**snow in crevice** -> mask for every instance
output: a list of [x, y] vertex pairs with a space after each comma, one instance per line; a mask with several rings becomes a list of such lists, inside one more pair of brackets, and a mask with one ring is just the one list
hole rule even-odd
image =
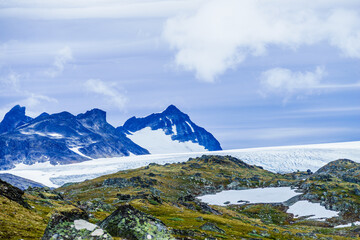
[[172, 129], [173, 135], [177, 135], [177, 132], [176, 125], [172, 125]]
[[89, 159], [92, 159], [90, 157], [85, 155], [78, 150], [83, 147], [72, 147], [68, 149], [74, 152], [79, 155]]
[[186, 121], [187, 124], [190, 128], [192, 132], [195, 132], [193, 128], [190, 123]]

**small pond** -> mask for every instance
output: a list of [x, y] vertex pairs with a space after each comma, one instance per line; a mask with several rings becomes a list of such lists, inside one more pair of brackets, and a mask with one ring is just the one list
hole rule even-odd
[[299, 194], [289, 187], [272, 187], [268, 188], [258, 188], [242, 190], [228, 190], [220, 192], [215, 194], [211, 194], [198, 197], [201, 201], [212, 205], [216, 205], [225, 206], [224, 202], [231, 202], [227, 204], [241, 204], [245, 202], [250, 203], [280, 203], [285, 201]]
[[[242, 190], [228, 190], [224, 191], [214, 194], [210, 194], [198, 197], [201, 201], [207, 203], [211, 205], [217, 205], [224, 206], [229, 204], [262, 203], [281, 203], [286, 201], [295, 196], [300, 195], [301, 194], [294, 191], [296, 190], [289, 187], [273, 187], [271, 188], [258, 188]], [[303, 217], [307, 216], [309, 220], [310, 219], [314, 219], [321, 220], [333, 217], [338, 216], [338, 212], [334, 211], [328, 210], [323, 206], [318, 203], [312, 203], [306, 200], [302, 200], [297, 202], [290, 206], [287, 212], [294, 214], [295, 217]]]

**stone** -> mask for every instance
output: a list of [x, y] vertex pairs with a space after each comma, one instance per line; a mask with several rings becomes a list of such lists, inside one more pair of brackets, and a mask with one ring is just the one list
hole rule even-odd
[[207, 231], [211, 231], [216, 232], [223, 234], [225, 233], [225, 231], [217, 226], [217, 225], [213, 223], [208, 222], [206, 223], [201, 226], [200, 225], [200, 229]]
[[84, 220], [80, 219], [81, 220], [76, 220], [74, 221], [74, 225], [75, 229], [79, 230], [84, 229], [91, 231], [93, 231], [97, 226], [94, 224], [88, 222]]
[[109, 232], [112, 236], [117, 237], [125, 238], [131, 240], [155, 239], [164, 240], [172, 240], [176, 239], [172, 236], [164, 223], [158, 219], [157, 219], [152, 216], [138, 210], [129, 204], [125, 204], [120, 206], [109, 216], [101, 222], [100, 221], [99, 226]]

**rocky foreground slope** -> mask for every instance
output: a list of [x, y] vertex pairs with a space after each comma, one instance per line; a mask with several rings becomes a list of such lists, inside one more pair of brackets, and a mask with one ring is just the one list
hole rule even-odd
[[[19, 192], [18, 196], [29, 204], [30, 208], [21, 205], [4, 194], [0, 194], [0, 239], [83, 239], [340, 239], [359, 238], [360, 227], [334, 228], [334, 226], [360, 220], [359, 215], [360, 209], [359, 194], [360, 190], [358, 170], [360, 165], [349, 160], [339, 160], [332, 162], [315, 173], [310, 171], [287, 174], [276, 174], [255, 166], [247, 164], [238, 159], [228, 156], [202, 156], [183, 163], [162, 165], [152, 164], [138, 169], [123, 171], [80, 183], [66, 185], [58, 189], [53, 190], [46, 188], [29, 188], [23, 195]], [[239, 189], [278, 186], [291, 186], [298, 189], [300, 195], [290, 201], [283, 203], [216, 206], [209, 205], [197, 200], [195, 196], [231, 189]], [[299, 200], [318, 202], [330, 209], [339, 211], [339, 216], [320, 221], [295, 216], [286, 212], [289, 206]], [[10, 187], [1, 181], [2, 186]]]

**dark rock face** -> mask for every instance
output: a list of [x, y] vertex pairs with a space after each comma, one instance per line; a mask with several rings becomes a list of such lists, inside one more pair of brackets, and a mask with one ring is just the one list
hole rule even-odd
[[34, 119], [29, 118], [25, 116], [25, 109], [17, 105], [7, 114], [1, 124], [6, 131], [0, 135], [0, 169], [8, 169], [12, 168], [18, 163], [31, 164], [48, 161], [52, 164], [66, 164], [84, 161], [90, 158], [112, 157], [119, 156], [127, 156], [131, 153], [138, 155], [141, 154], [148, 154], [149, 152], [133, 142], [122, 133], [117, 131], [113, 126], [106, 122], [106, 113], [98, 109], [94, 109], [85, 113], [75, 116], [67, 112], [63, 112], [51, 115], [44, 113]]
[[109, 216], [101, 222], [100, 221], [99, 226], [107, 231], [114, 237], [118, 237], [125, 238], [131, 240], [154, 239], [174, 239], [171, 235], [164, 223], [157, 219], [151, 216], [136, 209], [130, 205], [126, 204], [121, 206]]
[[5, 197], [20, 204], [21, 205], [27, 208], [30, 208], [30, 205], [27, 203], [25, 201], [22, 196], [23, 196], [24, 192], [20, 189], [11, 185], [8, 183], [4, 181], [0, 180], [0, 195]]
[[[138, 131], [146, 127], [150, 127], [153, 131], [154, 130], [162, 129], [166, 135], [172, 135], [172, 140], [177, 140], [181, 142], [190, 141], [198, 144], [205, 147], [206, 149], [211, 151], [222, 150], [220, 144], [211, 133], [207, 132], [205, 129], [198, 126], [190, 120], [189, 116], [185, 114], [173, 105], [170, 105], [166, 110], [161, 113], [152, 114], [144, 118], [139, 118], [133, 117], [126, 121], [124, 125], [117, 130], [125, 133], [134, 132]], [[174, 126], [176, 129], [176, 134], [173, 130]]]
[[21, 107], [18, 105], [16, 105], [6, 114], [3, 120], [0, 124], [0, 134], [7, 132], [9, 132], [17, 128], [18, 127], [23, 125], [31, 121], [33, 119], [32, 118], [25, 115], [25, 107]]
[[30, 187], [44, 187], [46, 186], [42, 184], [25, 178], [19, 177], [15, 175], [7, 173], [2, 173], [4, 174], [0, 174], [0, 179], [7, 182], [16, 187], [22, 190], [25, 190]]

